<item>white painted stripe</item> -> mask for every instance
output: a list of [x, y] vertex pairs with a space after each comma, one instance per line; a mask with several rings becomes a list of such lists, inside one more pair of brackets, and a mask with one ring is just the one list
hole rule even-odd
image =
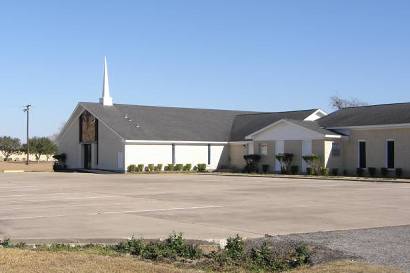
[[55, 218], [61, 217], [78, 216], [93, 216], [107, 214], [126, 214], [135, 213], [156, 212], [169, 211], [190, 210], [204, 209], [213, 208], [221, 208], [224, 206], [197, 206], [195, 207], [178, 207], [174, 208], [158, 209], [139, 210], [119, 211], [97, 212], [93, 213], [79, 214], [71, 214], [47, 215], [31, 216], [15, 217], [10, 217], [0, 218], [0, 221], [15, 220], [27, 220], [34, 219]]

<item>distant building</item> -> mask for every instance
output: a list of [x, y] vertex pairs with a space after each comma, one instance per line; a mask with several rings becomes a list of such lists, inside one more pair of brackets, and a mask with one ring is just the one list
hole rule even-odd
[[228, 168], [242, 168], [246, 165], [243, 156], [247, 154], [261, 154], [260, 165], [267, 165], [270, 171], [280, 171], [280, 165], [275, 158], [275, 154], [290, 153], [294, 155], [292, 165], [298, 165], [301, 173], [306, 172], [307, 165], [301, 156], [315, 154], [320, 157], [322, 166], [330, 169], [338, 167], [340, 174], [344, 171], [355, 172], [357, 168], [382, 167], [390, 169], [401, 168], [404, 174], [410, 175], [410, 103], [402, 103], [348, 108], [328, 114], [319, 109], [314, 109], [283, 112], [258, 112], [200, 109], [113, 104], [109, 89], [107, 65], [105, 61], [104, 72], [103, 93], [99, 103], [80, 102], [75, 109], [58, 138], [59, 151], [67, 155], [67, 167], [72, 168], [100, 169], [124, 172], [130, 164], [193, 164], [206, 163], [209, 169]]

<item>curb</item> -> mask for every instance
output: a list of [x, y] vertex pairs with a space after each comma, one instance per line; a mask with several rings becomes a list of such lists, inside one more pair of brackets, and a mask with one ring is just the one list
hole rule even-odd
[[247, 174], [242, 174], [222, 173], [202, 173], [199, 175], [207, 175], [224, 176], [247, 177], [271, 178], [277, 178], [275, 179], [281, 178], [307, 180], [305, 179], [314, 180], [321, 180], [344, 181], [366, 182], [370, 183], [402, 183], [406, 184], [410, 183], [410, 180], [398, 179], [391, 179], [369, 178], [346, 177], [319, 176], [311, 176], [289, 175], [269, 175]]
[[4, 170], [0, 172], [4, 173], [22, 173], [26, 171], [23, 170]]

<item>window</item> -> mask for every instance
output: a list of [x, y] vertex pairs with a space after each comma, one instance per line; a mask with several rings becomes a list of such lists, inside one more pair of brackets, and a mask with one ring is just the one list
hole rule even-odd
[[359, 141], [359, 168], [366, 168], [366, 142], [364, 141]]
[[208, 144], [208, 165], [212, 164], [211, 163], [211, 146], [212, 145]]
[[387, 168], [393, 169], [394, 167], [395, 169], [394, 158], [395, 157], [394, 150], [394, 140], [387, 140]]
[[332, 144], [332, 148], [331, 150], [332, 156], [336, 157], [340, 156], [341, 152], [340, 143], [337, 143], [333, 142]]
[[260, 144], [259, 149], [261, 155], [268, 155], [268, 145], [266, 144]]
[[92, 143], [98, 141], [98, 120], [87, 111], [84, 111], [79, 118], [79, 141], [82, 143]]

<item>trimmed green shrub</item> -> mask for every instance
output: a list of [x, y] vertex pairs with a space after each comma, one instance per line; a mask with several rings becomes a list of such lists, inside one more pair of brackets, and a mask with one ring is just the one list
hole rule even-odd
[[246, 162], [246, 165], [243, 171], [247, 173], [253, 173], [258, 172], [258, 163], [261, 157], [260, 155], [256, 154], [247, 154], [249, 155], [244, 155], [243, 157]]
[[132, 255], [138, 256], [141, 255], [143, 250], [145, 246], [142, 240], [140, 239], [135, 239], [132, 237], [131, 239], [126, 241], [127, 242], [121, 242], [116, 245], [113, 246], [114, 250], [121, 253], [128, 253]]
[[321, 167], [320, 170], [320, 175], [324, 176], [328, 176], [329, 174], [329, 169], [327, 168]]
[[182, 171], [183, 170], [183, 166], [185, 165], [181, 164], [176, 164], [174, 168], [174, 171]]
[[320, 158], [319, 156], [315, 154], [310, 154], [312, 155], [306, 155], [302, 156], [302, 158], [306, 163], [308, 166], [308, 167], [312, 169], [312, 172], [307, 174], [311, 175], [316, 174], [316, 175], [320, 173]]
[[142, 172], [144, 169], [144, 164], [138, 164], [137, 166], [137, 170], [138, 172]]
[[149, 172], [153, 172], [155, 168], [155, 165], [153, 164], [148, 164], [148, 166], [147, 167]]
[[402, 177], [402, 169], [400, 168], [396, 168], [395, 171], [395, 176], [398, 178]]
[[356, 174], [358, 177], [362, 177], [364, 174], [364, 169], [360, 168], [357, 168], [356, 170]]
[[299, 170], [299, 166], [295, 165], [293, 165], [290, 167], [290, 171], [292, 175], [294, 175], [298, 174]]
[[380, 170], [382, 177], [387, 177], [388, 175], [388, 169], [384, 167], [383, 166]]
[[154, 169], [154, 170], [158, 172], [162, 171], [163, 165], [161, 164], [157, 164]]
[[306, 170], [306, 174], [309, 175], [313, 175], [314, 173], [312, 168], [311, 167], [307, 167]]
[[165, 171], [174, 171], [175, 167], [175, 164], [169, 164], [165, 167]]
[[267, 173], [269, 170], [269, 165], [267, 164], [263, 164], [262, 167], [262, 171], [263, 173]]
[[206, 172], [207, 164], [201, 163], [196, 165], [197, 169], [196, 167], [197, 172]]
[[244, 242], [242, 238], [237, 234], [235, 237], [231, 237], [227, 239], [227, 243], [225, 247], [226, 252], [228, 257], [234, 260], [238, 260], [242, 259], [245, 253], [244, 246]]
[[127, 167], [127, 172], [132, 173], [137, 171], [137, 166], [134, 164], [132, 164]]
[[192, 167], [192, 164], [185, 164], [183, 168], [183, 171], [191, 171]]
[[331, 172], [332, 176], [338, 176], [338, 170], [339, 172], [338, 168], [332, 168]]
[[372, 167], [368, 167], [368, 172], [371, 177], [375, 177], [376, 175], [376, 168]]
[[291, 153], [281, 153], [276, 155], [275, 156], [275, 157], [279, 162], [281, 166], [281, 172], [282, 174], [286, 174], [289, 173], [291, 164], [293, 160], [294, 155]]

